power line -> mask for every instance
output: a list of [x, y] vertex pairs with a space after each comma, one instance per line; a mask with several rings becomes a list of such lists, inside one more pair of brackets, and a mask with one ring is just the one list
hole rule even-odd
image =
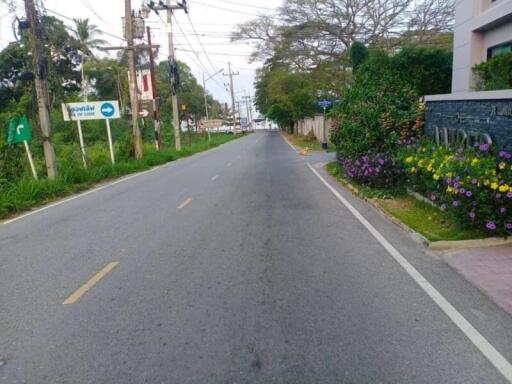
[[206, 57], [214, 73], [218, 72], [218, 70], [212, 62], [206, 51], [204, 46], [201, 40], [197, 34], [197, 32], [193, 23], [191, 19], [189, 14], [187, 12], [187, 17], [190, 24], [193, 30], [196, 34], [196, 38], [200, 45], [202, 49], [202, 50]]
[[[47, 11], [74, 23], [76, 21], [75, 20], [58, 12], [53, 10], [46, 7], [46, 11]], [[126, 41], [126, 39], [122, 37], [115, 35], [100, 29], [97, 29], [104, 34], [117, 39], [124, 41]], [[74, 31], [72, 28], [71, 30], [74, 32]]]
[[246, 4], [234, 1], [228, 0], [217, 0], [222, 2], [245, 7], [258, 9], [270, 11], [274, 11], [274, 9], [272, 8], [264, 7], [250, 4]]
[[[218, 52], [209, 52], [208, 54], [215, 56], [217, 55], [222, 56], [226, 56], [245, 57], [249, 57], [253, 54], [251, 53], [242, 53], [238, 54], [236, 53], [232, 53], [222, 52], [224, 53]], [[182, 48], [175, 48], [178, 50], [188, 52], [192, 52], [196, 53], [197, 52], [193, 50], [189, 50]]]
[[109, 22], [104, 19], [98, 14], [94, 8], [90, 3], [88, 0], [81, 0], [81, 1], [99, 20], [105, 24], [110, 25], [116, 25], [116, 24]]
[[206, 7], [222, 10], [234, 13], [251, 16], [255, 17], [262, 16], [259, 14], [252, 13], [236, 10], [232, 9], [218, 6], [214, 6], [210, 4], [206, 4], [201, 2], [195, 1], [195, 3], [203, 6]]

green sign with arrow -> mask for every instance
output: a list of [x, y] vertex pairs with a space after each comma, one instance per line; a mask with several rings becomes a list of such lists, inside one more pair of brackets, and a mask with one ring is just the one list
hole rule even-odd
[[8, 136], [8, 144], [12, 144], [26, 142], [30, 141], [32, 138], [32, 133], [29, 121], [26, 116], [21, 116], [23, 117], [15, 118], [11, 119], [9, 127]]

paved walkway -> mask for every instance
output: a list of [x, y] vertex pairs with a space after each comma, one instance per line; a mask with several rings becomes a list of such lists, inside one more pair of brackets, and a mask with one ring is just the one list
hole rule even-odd
[[492, 298], [497, 304], [512, 314], [512, 245], [467, 249], [446, 252], [446, 260], [450, 265], [467, 279], [478, 287], [486, 294]]

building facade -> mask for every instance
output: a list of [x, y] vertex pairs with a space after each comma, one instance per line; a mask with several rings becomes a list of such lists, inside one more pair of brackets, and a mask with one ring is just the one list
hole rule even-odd
[[512, 52], [512, 0], [457, 0], [455, 12], [454, 43], [454, 59], [452, 83], [452, 93], [470, 92], [474, 90], [475, 82], [472, 70], [473, 66], [501, 53]]

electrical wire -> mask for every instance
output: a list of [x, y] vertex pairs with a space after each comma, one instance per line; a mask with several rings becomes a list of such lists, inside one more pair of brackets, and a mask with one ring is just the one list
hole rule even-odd
[[187, 12], [187, 17], [190, 24], [192, 28], [196, 35], [196, 38], [198, 42], [202, 49], [202, 50], [206, 57], [212, 69], [214, 74], [213, 76], [216, 76], [216, 74], [218, 71], [218, 70], [212, 62], [209, 56], [206, 51], [204, 46], [201, 40], [197, 34], [196, 28], [195, 27], [193, 23], [189, 14]]
[[274, 9], [266, 7], [249, 4], [246, 4], [234, 1], [228, 0], [217, 0], [221, 2], [231, 4], [245, 7], [257, 9], [270, 11], [274, 11]]

